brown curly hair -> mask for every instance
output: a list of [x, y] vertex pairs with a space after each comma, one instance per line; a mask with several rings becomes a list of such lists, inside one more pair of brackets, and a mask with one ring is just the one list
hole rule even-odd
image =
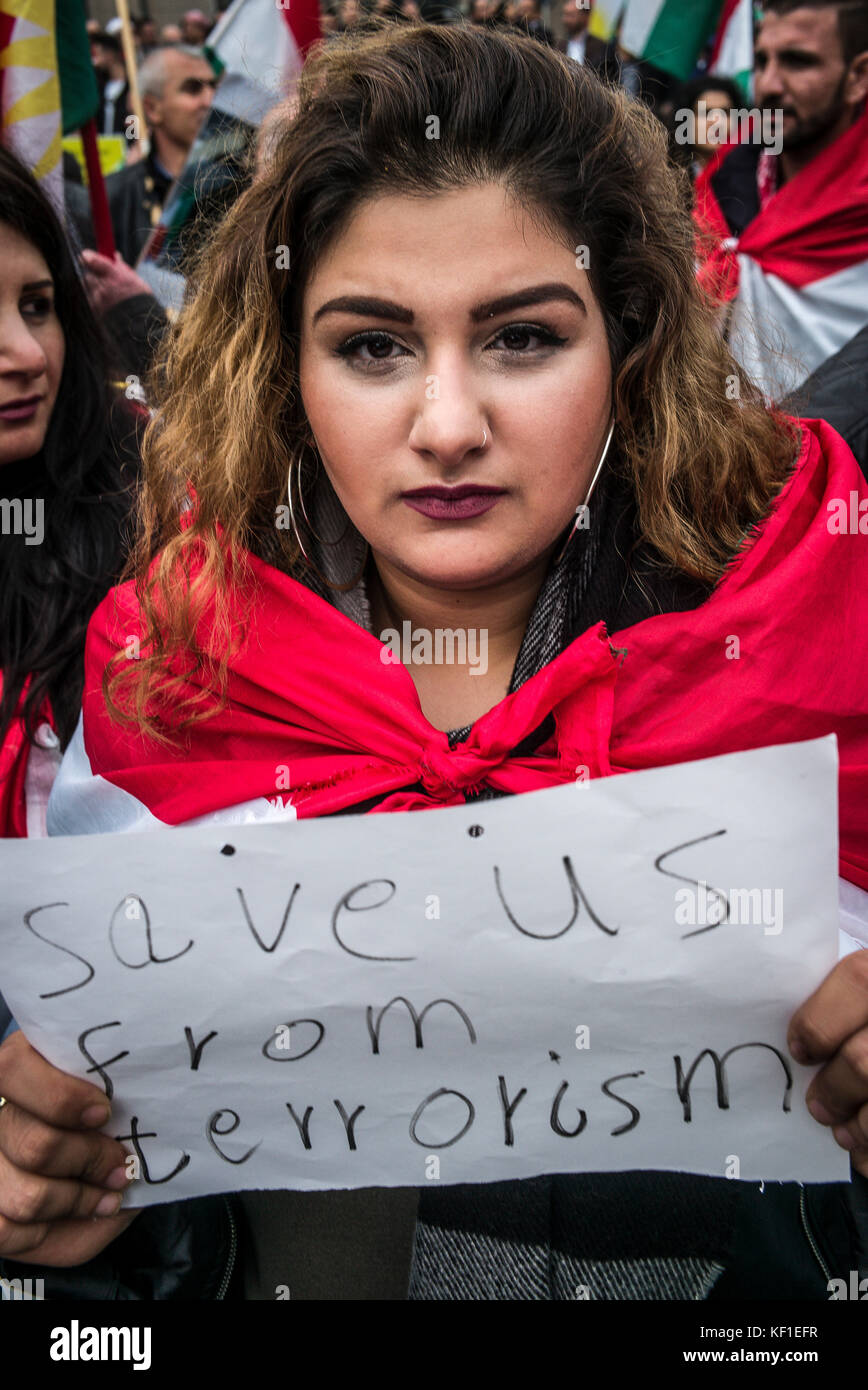
[[[298, 387], [301, 301], [312, 271], [363, 201], [387, 192], [421, 197], [488, 181], [499, 182], [545, 229], [589, 251], [588, 276], [604, 317], [612, 365], [616, 452], [634, 481], [641, 535], [666, 563], [705, 581], [716, 582], [752, 527], [765, 517], [797, 454], [793, 426], [765, 406], [761, 393], [729, 354], [695, 280], [695, 238], [683, 173], [669, 164], [665, 130], [642, 104], [529, 37], [468, 26], [425, 26], [340, 37], [309, 59], [301, 76], [298, 113], [283, 127], [267, 168], [241, 196], [210, 240], [192, 277], [189, 298], [154, 380], [158, 410], [145, 440], [140, 528], [129, 573], [136, 575], [145, 635], [138, 661], [119, 654], [106, 671], [103, 690], [114, 716], [160, 736], [153, 700], [172, 706], [175, 729], [203, 716], [198, 706], [179, 699], [184, 668], [210, 666], [213, 690], [223, 693], [247, 550], [299, 577], [305, 567], [291, 532], [274, 526], [291, 461], [310, 437]], [[196, 625], [209, 604], [217, 615], [210, 642], [200, 646]], [[192, 524], [182, 528], [179, 512], [191, 485], [196, 497]], [[431, 114], [440, 116], [439, 139], [425, 138]], [[204, 563], [191, 581], [192, 555]]]

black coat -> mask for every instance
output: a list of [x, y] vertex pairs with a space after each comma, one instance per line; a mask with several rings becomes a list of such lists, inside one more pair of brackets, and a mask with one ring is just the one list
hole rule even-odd
[[[585, 56], [583, 65], [595, 71], [601, 76], [613, 81], [617, 81], [620, 67], [615, 44], [606, 42], [592, 35], [588, 35], [586, 42]], [[567, 55], [568, 37], [557, 39], [556, 47], [562, 54]]]
[[45, 1300], [153, 1301], [184, 1300], [213, 1301], [240, 1297], [242, 1265], [239, 1250], [239, 1220], [237, 1203], [231, 1198], [213, 1196], [156, 1206], [143, 1211], [123, 1233], [90, 1262], [69, 1268], [51, 1268], [0, 1258], [0, 1277], [8, 1280], [43, 1279]]
[[135, 265], [158, 219], [171, 183], [149, 156], [108, 176], [106, 180], [106, 189], [116, 246], [124, 260], [130, 265]]
[[840, 350], [820, 366], [781, 406], [786, 412], [809, 418], [816, 416], [827, 420], [844, 438], [853, 452], [864, 474], [868, 477], [868, 326], [866, 326]]
[[103, 135], [124, 134], [126, 129], [125, 125], [126, 119], [131, 114], [129, 84], [126, 83], [115, 100], [112, 119], [108, 120], [109, 112], [106, 106], [105, 90], [107, 83], [105, 78], [101, 77], [98, 81], [99, 88], [100, 106], [97, 119], [99, 128], [99, 133]]

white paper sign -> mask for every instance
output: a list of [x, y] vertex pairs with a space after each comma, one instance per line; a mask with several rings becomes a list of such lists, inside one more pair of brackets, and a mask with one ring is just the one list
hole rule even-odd
[[453, 808], [236, 827], [224, 825], [0, 844], [2, 990], [29, 1040], [58, 1067], [106, 1084], [113, 1095], [112, 1132], [139, 1156], [141, 1174], [129, 1206], [244, 1188], [323, 1188], [493, 1181], [552, 1172], [669, 1169], [754, 1179], [848, 1180], [848, 1157], [803, 1108], [810, 1072], [791, 1061], [785, 1043], [788, 1019], [837, 959], [837, 752], [831, 737]]

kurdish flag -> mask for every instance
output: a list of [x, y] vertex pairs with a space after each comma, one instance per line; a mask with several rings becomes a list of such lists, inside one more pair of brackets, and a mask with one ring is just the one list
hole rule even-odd
[[61, 136], [79, 128], [95, 114], [98, 104], [98, 90], [90, 59], [83, 0], [37, 0], [0, 0], [0, 136], [4, 145], [12, 150], [34, 173], [58, 208], [62, 208]]
[[609, 43], [614, 37], [627, 0], [596, 0], [590, 15], [589, 32], [592, 36]]
[[62, 128], [64, 136], [79, 129], [96, 116], [99, 106], [99, 90], [90, 55], [90, 44], [86, 28], [84, 0], [56, 0], [56, 40], [61, 98]]
[[61, 138], [61, 100], [56, 51], [54, 0], [0, 0], [0, 120], [3, 144], [14, 152], [33, 172], [58, 207], [62, 205]]
[[723, 0], [628, 0], [620, 34], [620, 45], [628, 52], [683, 81], [689, 77], [709, 36], [715, 31], [723, 8]]

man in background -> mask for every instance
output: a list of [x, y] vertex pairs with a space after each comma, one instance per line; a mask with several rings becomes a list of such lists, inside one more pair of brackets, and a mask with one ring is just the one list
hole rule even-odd
[[553, 47], [555, 46], [555, 37], [542, 21], [540, 9], [540, 0], [517, 0], [514, 22], [517, 28], [532, 37]]
[[615, 47], [588, 33], [592, 7], [584, 0], [564, 0], [561, 16], [565, 37], [557, 41], [558, 49], [577, 64], [593, 68], [603, 75], [617, 76], [617, 63]]
[[134, 33], [137, 57], [140, 62], [150, 55], [158, 46], [157, 26], [153, 20], [146, 16], [134, 21]]
[[706, 246], [699, 279], [717, 299], [728, 302], [726, 332], [734, 354], [774, 401], [793, 389], [868, 322], [868, 0], [767, 0], [755, 42], [755, 103], [763, 112], [763, 127], [773, 112], [772, 136], [780, 152], [762, 146], [756, 134], [720, 151], [696, 182], [697, 218]]
[[109, 176], [106, 185], [116, 244], [124, 260], [131, 265], [135, 264], [161, 214], [168, 191], [181, 170], [212, 103], [216, 82], [211, 66], [197, 49], [179, 47], [158, 49], [144, 61], [139, 71], [139, 86], [150, 138], [150, 150], [145, 158]]
[[100, 108], [97, 118], [99, 133], [105, 135], [125, 133], [125, 122], [129, 112], [129, 88], [121, 41], [117, 33], [99, 30], [90, 33], [91, 62], [96, 74], [100, 97]]
[[199, 9], [191, 9], [183, 15], [181, 23], [182, 37], [185, 44], [192, 46], [200, 46], [204, 44], [212, 28], [212, 21]]

